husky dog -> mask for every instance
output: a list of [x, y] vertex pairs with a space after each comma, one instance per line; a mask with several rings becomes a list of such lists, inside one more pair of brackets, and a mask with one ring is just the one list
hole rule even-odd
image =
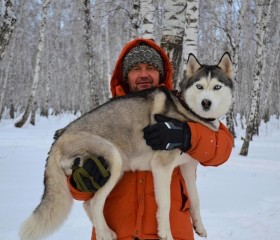
[[60, 227], [69, 214], [73, 201], [67, 183], [67, 176], [71, 175], [74, 159], [79, 156], [82, 161], [93, 155], [102, 156], [108, 161], [111, 176], [105, 185], [97, 191], [92, 199], [84, 203], [85, 209], [95, 228], [97, 239], [101, 240], [117, 239], [116, 234], [108, 227], [103, 214], [104, 205], [106, 198], [121, 177], [124, 171], [133, 170], [151, 170], [153, 175], [156, 201], [158, 206], [157, 218], [158, 224], [158, 236], [162, 239], [173, 239], [170, 228], [169, 216], [170, 204], [170, 190], [171, 176], [174, 168], [180, 165], [181, 170], [187, 184], [191, 206], [190, 213], [195, 231], [201, 236], [207, 237], [200, 215], [199, 202], [195, 179], [195, 171], [198, 162], [187, 154], [183, 154], [177, 149], [170, 151], [153, 151], [145, 142], [143, 138], [143, 127], [155, 123], [154, 115], [161, 114], [182, 121], [192, 121], [200, 123], [215, 131], [219, 128], [219, 117], [223, 116], [229, 110], [232, 100], [233, 83], [232, 78], [232, 65], [229, 54], [225, 53], [217, 65], [201, 65], [193, 54], [189, 54], [185, 79], [180, 83], [181, 91], [181, 97], [179, 98], [164, 88], [156, 88], [142, 91], [126, 96], [113, 99], [82, 116], [57, 132], [56, 139], [52, 146], [47, 160], [44, 177], [45, 190], [40, 203], [29, 218], [22, 225], [20, 233], [21, 240], [32, 240], [46, 237]]

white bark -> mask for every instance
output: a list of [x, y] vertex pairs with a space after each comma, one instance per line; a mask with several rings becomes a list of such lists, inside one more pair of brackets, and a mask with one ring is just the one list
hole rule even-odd
[[[7, 84], [8, 82], [8, 78], [10, 73], [12, 62], [13, 55], [14, 51], [10, 51], [9, 56], [8, 64], [6, 70], [6, 72], [3, 85], [2, 86], [0, 98], [0, 119], [1, 121], [3, 111], [4, 109], [4, 98], [6, 91]], [[14, 49], [15, 45], [15, 38], [13, 38], [12, 41], [12, 49]]]
[[181, 80], [184, 76], [186, 68], [188, 57], [189, 54], [192, 53], [196, 56], [198, 56], [198, 27], [199, 7], [199, 0], [187, 0], [187, 4], [186, 15], [185, 14], [186, 20], [185, 29], [184, 33], [183, 52], [183, 63], [181, 68], [182, 70], [181, 75], [180, 73], [179, 77]]
[[184, 53], [183, 52], [184, 62], [186, 64], [189, 53], [193, 53], [196, 56], [198, 56], [197, 52], [198, 48], [198, 27], [199, 7], [199, 0], [187, 0], [186, 19], [185, 29], [185, 33], [183, 49]]
[[187, 5], [185, 0], [166, 0], [165, 4], [164, 21], [163, 31], [163, 35], [174, 36], [178, 36], [182, 37], [184, 33], [185, 20], [185, 16]]
[[234, 44], [232, 57], [233, 63], [234, 72], [236, 73], [235, 75], [235, 79], [236, 78], [238, 71], [238, 61], [240, 45], [240, 40], [242, 28], [244, 20], [244, 14], [246, 13], [248, 5], [248, 0], [243, 0], [241, 3], [241, 7], [239, 13], [237, 27], [237, 32]]
[[20, 121], [19, 121], [14, 125], [17, 127], [22, 127], [25, 123], [27, 120], [29, 116], [33, 106], [36, 93], [39, 81], [39, 77], [41, 65], [41, 61], [44, 45], [47, 17], [47, 8], [50, 2], [50, 0], [45, 0], [43, 1], [42, 12], [42, 16], [40, 32], [38, 47], [38, 52], [37, 52], [35, 68], [34, 73], [32, 86], [25, 112], [22, 117]]
[[[275, 52], [268, 58], [270, 59], [269, 64], [270, 64], [268, 73], [270, 73], [270, 75], [268, 77], [268, 84], [267, 89], [265, 92], [264, 102], [263, 107], [264, 105], [264, 110], [263, 117], [265, 122], [267, 122], [269, 120], [270, 116], [270, 102], [272, 101], [272, 97], [271, 95], [272, 91], [276, 92], [277, 87], [277, 85], [275, 90], [275, 88], [273, 80], [278, 78], [275, 70], [275, 66], [278, 66], [279, 61], [280, 57], [280, 44], [278, 44], [278, 46], [275, 50]], [[280, 32], [279, 28], [276, 27], [275, 39], [280, 39]], [[280, 98], [278, 98], [279, 100], [279, 104], [280, 102]], [[279, 90], [278, 93], [279, 95]]]
[[217, 62], [218, 61], [217, 56], [217, 48], [211, 46], [217, 46], [216, 33], [215, 35], [216, 26], [218, 25], [217, 23], [217, 19], [214, 13], [215, 13], [216, 9], [215, 2], [211, 1], [209, 1], [210, 7], [210, 11], [212, 12], [210, 20], [210, 26], [208, 26], [213, 28], [214, 29], [210, 29], [210, 51], [211, 57], [213, 60], [213, 62]]
[[178, 79], [181, 61], [182, 61], [182, 55], [183, 43], [185, 19], [186, 7], [186, 1], [182, 0], [178, 1], [172, 0], [167, 0], [166, 2], [164, 15], [164, 19], [163, 23], [164, 25], [163, 29], [163, 33], [161, 41], [161, 46], [165, 51], [169, 57], [171, 61], [173, 68], [174, 72], [173, 77], [173, 85], [175, 89], [178, 84]]
[[228, 50], [232, 57], [233, 55], [233, 46], [232, 42], [233, 38], [232, 25], [232, 19], [233, 15], [232, 12], [232, 8], [233, 0], [227, 0], [227, 7], [226, 22], [227, 36], [228, 34], [227, 43], [227, 52]]
[[53, 87], [52, 84], [54, 84], [55, 74], [55, 69], [58, 64], [58, 58], [59, 60], [58, 51], [58, 40], [60, 32], [61, 14], [62, 9], [61, 8], [61, 0], [58, 0], [53, 3], [54, 8], [54, 19], [55, 23], [56, 23], [54, 28], [52, 31], [54, 34], [53, 38], [49, 39], [49, 43], [48, 46], [50, 45], [53, 49], [53, 51], [49, 50], [48, 53], [48, 65], [46, 82], [45, 89], [45, 98], [43, 104], [41, 108], [41, 115], [44, 116], [48, 117], [49, 113], [50, 101], [51, 91]]
[[96, 78], [94, 72], [94, 68], [93, 64], [94, 60], [93, 52], [92, 39], [92, 27], [90, 11], [90, 0], [84, 0], [84, 4], [85, 10], [84, 8], [85, 14], [85, 40], [87, 51], [87, 56], [88, 72], [89, 76], [90, 88], [92, 103], [91, 107], [94, 108], [98, 106], [99, 105], [99, 101], [98, 88], [98, 84], [99, 84], [96, 80]]
[[262, 80], [261, 75], [263, 70], [264, 62], [263, 53], [265, 49], [264, 41], [268, 20], [270, 17], [270, 12], [271, 6], [274, 0], [265, 0], [265, 4], [263, 0], [257, 0], [257, 16], [255, 40], [257, 45], [255, 58], [254, 71], [254, 76], [252, 88], [251, 93], [251, 99], [249, 113], [247, 123], [246, 131], [246, 135], [241, 149], [240, 154], [241, 155], [247, 156], [249, 148], [249, 144], [252, 138], [254, 129], [254, 125], [257, 121], [257, 111], [259, 102]]
[[139, 37], [139, 29], [141, 20], [140, 19], [140, 0], [133, 0], [132, 12], [131, 17], [131, 40], [136, 38]]
[[5, 5], [5, 11], [3, 23], [0, 30], [0, 62], [3, 57], [6, 46], [8, 45], [16, 22], [16, 19], [14, 10], [13, 1], [11, 0], [6, 0]]
[[144, 38], [155, 40], [155, 36], [154, 21], [155, 7], [153, 1], [154, 0], [141, 0], [141, 9], [142, 19], [141, 32], [141, 36]]
[[[226, 24], [226, 33], [228, 37], [227, 38], [227, 50], [233, 57], [234, 52], [233, 39], [232, 22], [233, 13], [233, 5], [232, 7], [233, 1], [231, 0], [227, 0], [227, 5]], [[234, 101], [233, 99], [233, 103], [230, 108], [226, 115], [226, 123], [229, 130], [234, 137], [236, 137], [235, 131], [234, 128]]]

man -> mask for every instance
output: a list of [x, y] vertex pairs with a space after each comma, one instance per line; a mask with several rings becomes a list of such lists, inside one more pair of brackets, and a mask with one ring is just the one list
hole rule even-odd
[[[152, 174], [148, 171], [129, 171], [124, 173], [122, 178], [107, 198], [105, 205], [104, 212], [105, 218], [109, 227], [116, 232], [118, 239], [158, 239], [157, 232], [156, 212], [157, 208], [155, 200]], [[110, 84], [113, 97], [126, 95], [128, 93], [159, 86], [164, 86], [171, 90], [172, 88], [172, 69], [171, 64], [167, 56], [162, 49], [151, 40], [141, 39], [135, 39], [125, 45], [116, 64], [114, 72]], [[218, 132], [214, 132], [203, 126], [197, 123], [181, 123], [174, 119], [169, 118], [165, 120], [171, 122], [178, 127], [175, 129], [169, 129], [161, 122], [145, 128], [145, 138], [147, 143], [155, 150], [159, 149], [164, 150], [167, 142], [187, 153], [200, 162], [203, 166], [217, 166], [223, 163], [229, 158], [233, 145], [233, 138], [225, 126], [221, 124]], [[191, 220], [189, 210], [190, 204], [185, 182], [178, 167], [173, 172], [171, 184], [171, 202], [170, 217], [171, 229], [174, 239], [180, 239], [193, 240], [194, 238]], [[100, 186], [103, 186], [109, 177], [105, 158], [93, 156], [92, 159], [87, 160], [82, 167], [76, 167], [68, 181], [70, 190], [75, 199], [84, 201], [89, 200]], [[92, 239], [96, 239], [93, 227], [92, 235]], [[150, 137], [156, 135], [157, 137]]]

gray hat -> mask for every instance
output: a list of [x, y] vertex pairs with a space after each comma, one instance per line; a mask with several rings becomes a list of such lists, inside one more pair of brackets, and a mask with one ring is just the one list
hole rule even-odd
[[148, 45], [144, 44], [140, 44], [130, 50], [124, 58], [123, 63], [123, 77], [124, 81], [127, 81], [127, 76], [129, 71], [136, 65], [141, 63], [145, 63], [150, 64], [156, 68], [159, 71], [160, 75], [160, 79], [163, 79], [164, 73], [163, 65], [163, 61], [159, 53], [153, 48]]

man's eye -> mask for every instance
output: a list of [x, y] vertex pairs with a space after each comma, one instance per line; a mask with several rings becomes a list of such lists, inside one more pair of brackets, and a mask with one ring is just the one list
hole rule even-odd
[[134, 67], [130, 70], [133, 71], [138, 71], [139, 69], [139, 67]]
[[157, 69], [153, 66], [148, 66], [148, 69], [150, 70], [154, 70]]
[[199, 90], [203, 89], [203, 86], [199, 84], [196, 85], [197, 89], [201, 89]]

